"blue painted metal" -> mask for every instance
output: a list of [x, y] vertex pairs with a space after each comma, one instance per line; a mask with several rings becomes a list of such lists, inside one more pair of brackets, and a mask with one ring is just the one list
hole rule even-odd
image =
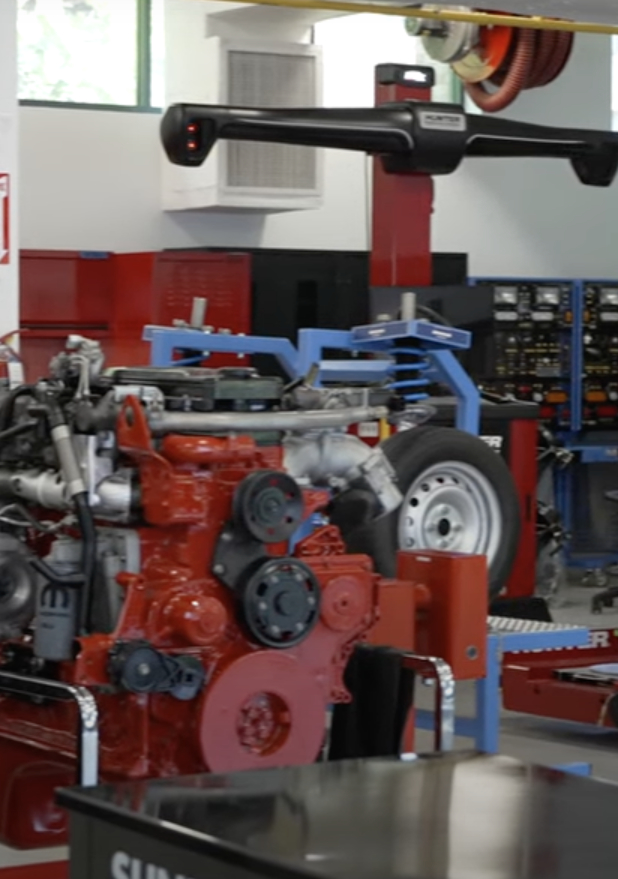
[[591, 777], [592, 773], [592, 765], [588, 763], [570, 763], [566, 764], [560, 764], [553, 767], [552, 768], [567, 774], [585, 777]]
[[[497, 753], [499, 749], [501, 698], [500, 684], [502, 656], [506, 653], [531, 652], [529, 651], [585, 646], [589, 640], [588, 629], [579, 628], [575, 629], [561, 629], [549, 631], [489, 634], [487, 644], [487, 662], [486, 677], [475, 682], [476, 696], [476, 713], [474, 717], [455, 717], [455, 735], [473, 739], [477, 750], [487, 753]], [[418, 709], [415, 713], [416, 726], [421, 729], [433, 729], [433, 712]]]
[[[468, 348], [471, 343], [471, 334], [465, 331], [419, 321], [395, 321], [352, 328], [348, 331], [335, 330], [305, 329], [299, 331], [297, 349], [289, 340], [273, 337], [239, 336], [227, 334], [207, 333], [192, 328], [144, 327], [143, 339], [151, 343], [151, 365], [162, 367], [173, 365], [193, 365], [209, 353], [266, 354], [274, 355], [291, 380], [308, 375], [315, 366], [319, 369], [314, 383], [319, 386], [324, 382], [356, 382], [377, 383], [391, 380], [391, 386], [403, 392], [404, 398], [411, 402], [425, 398], [424, 388], [431, 381], [439, 381], [449, 386], [458, 401], [456, 427], [469, 433], [478, 434], [480, 425], [480, 395], [478, 389], [454, 356], [453, 351]], [[417, 340], [419, 357], [426, 359], [425, 363], [400, 365], [393, 359], [401, 349], [396, 345], [405, 339], [407, 349], [411, 339]], [[329, 350], [347, 350], [354, 354], [383, 354], [384, 358], [370, 359], [352, 357], [348, 360], [326, 360], [323, 355]], [[397, 371], [418, 372], [418, 378], [397, 379]], [[196, 352], [196, 357], [186, 357], [180, 361], [173, 359], [177, 351]]]
[[448, 385], [451, 389], [458, 401], [456, 417], [456, 428], [474, 434], [479, 434], [481, 405], [480, 394], [477, 387], [451, 351], [445, 350], [438, 351], [434, 350], [431, 357], [433, 366], [439, 380]]
[[380, 347], [380, 343], [398, 341], [405, 338], [414, 338], [440, 348], [459, 349], [464, 350], [469, 348], [471, 344], [471, 335], [468, 331], [430, 323], [423, 321], [415, 320], [411, 321], [395, 321], [356, 327], [351, 330], [352, 342], [358, 344]]
[[148, 325], [144, 329], [142, 339], [151, 343], [151, 365], [162, 367], [178, 364], [174, 359], [174, 352], [180, 350], [207, 353], [266, 354], [274, 356], [291, 379], [298, 376], [298, 352], [289, 340], [283, 338], [234, 335], [221, 333], [205, 333], [200, 330], [185, 328], [173, 328]]

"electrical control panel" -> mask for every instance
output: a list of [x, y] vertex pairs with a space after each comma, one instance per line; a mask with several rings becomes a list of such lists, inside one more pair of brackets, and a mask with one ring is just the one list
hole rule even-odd
[[582, 357], [583, 375], [582, 398], [582, 428], [615, 428], [618, 424], [618, 283], [597, 282], [583, 284], [582, 323]]
[[482, 281], [483, 285], [491, 284], [493, 291], [492, 317], [493, 333], [491, 352], [485, 359], [484, 375], [477, 377], [483, 390], [539, 404], [541, 418], [558, 428], [569, 429], [571, 424], [571, 388], [573, 321], [573, 285], [566, 283], [516, 281], [502, 282]]

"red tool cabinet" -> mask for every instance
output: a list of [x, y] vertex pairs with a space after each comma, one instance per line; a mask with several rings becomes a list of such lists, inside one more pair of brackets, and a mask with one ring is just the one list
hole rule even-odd
[[[176, 319], [189, 320], [193, 298], [200, 295], [208, 300], [207, 323], [239, 333], [249, 333], [251, 328], [251, 260], [249, 254], [184, 251], [129, 254], [83, 253], [71, 251], [26, 251], [21, 252], [20, 325], [22, 336], [21, 349], [29, 381], [46, 373], [50, 358], [62, 348], [69, 333], [77, 333], [101, 340], [107, 355], [108, 364], [138, 365], [148, 363], [148, 347], [141, 339], [143, 326], [148, 323], [169, 325]], [[220, 356], [210, 361], [215, 367], [231, 362], [229, 356]]]

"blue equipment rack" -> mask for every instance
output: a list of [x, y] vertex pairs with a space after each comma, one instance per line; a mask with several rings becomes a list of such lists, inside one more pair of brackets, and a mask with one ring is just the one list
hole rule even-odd
[[[575, 455], [577, 464], [618, 463], [618, 423], [615, 431], [586, 432], [583, 423], [583, 411], [584, 403], [582, 389], [584, 370], [584, 346], [583, 339], [585, 330], [584, 309], [585, 288], [589, 284], [616, 286], [618, 282], [600, 279], [505, 278], [470, 278], [469, 285], [506, 284], [554, 285], [568, 285], [571, 291], [572, 327], [570, 334], [570, 372], [564, 379], [569, 388], [570, 410], [570, 422], [568, 428], [558, 431], [557, 435], [563, 446]], [[573, 494], [573, 471], [568, 468], [557, 472], [556, 487], [556, 504], [566, 530], [570, 533], [577, 528], [575, 504]], [[571, 543], [567, 541], [564, 551], [565, 562], [571, 568], [595, 569], [618, 563], [618, 552], [574, 552]], [[618, 531], [615, 542], [618, 548]]]

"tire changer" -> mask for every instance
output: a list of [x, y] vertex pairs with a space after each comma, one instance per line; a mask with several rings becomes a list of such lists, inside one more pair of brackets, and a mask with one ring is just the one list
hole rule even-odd
[[[21, 848], [59, 844], [66, 839], [65, 815], [54, 806], [54, 788], [73, 784], [77, 766], [84, 784], [311, 762], [321, 754], [327, 707], [350, 699], [342, 676], [355, 645], [371, 635], [389, 585], [419, 597], [419, 613], [404, 621], [406, 646], [411, 649], [420, 632], [424, 649], [433, 650], [432, 632], [458, 656], [485, 631], [486, 577], [465, 582], [467, 604], [480, 607], [470, 632], [464, 632], [449, 603], [422, 586], [431, 579], [432, 554], [401, 553], [397, 582], [379, 580], [367, 555], [348, 553], [338, 529], [327, 521], [332, 494], [362, 489], [373, 517], [391, 511], [401, 500], [385, 455], [344, 432], [350, 424], [387, 417], [402, 404], [399, 395], [382, 386], [311, 390], [244, 370], [115, 369], [105, 372], [97, 345], [76, 339], [72, 349], [56, 357], [45, 380], [4, 392], [0, 405], [0, 729], [0, 840]], [[465, 155], [533, 155], [569, 157], [582, 183], [609, 185], [618, 167], [618, 136], [595, 132], [564, 131], [466, 115], [460, 107], [407, 101], [370, 110], [251, 111], [219, 107], [174, 106], [163, 119], [163, 140], [170, 159], [190, 166], [203, 162], [218, 137], [271, 140], [362, 150], [381, 156], [385, 172], [405, 175], [453, 172]], [[287, 473], [286, 456], [304, 444], [311, 471]]]

